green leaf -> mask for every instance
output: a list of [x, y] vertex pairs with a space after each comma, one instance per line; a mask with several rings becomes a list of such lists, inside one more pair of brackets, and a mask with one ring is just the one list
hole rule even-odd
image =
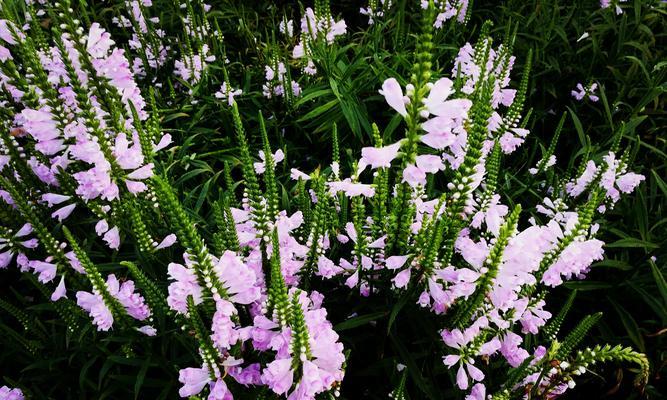
[[642, 353], [646, 351], [643, 337], [639, 329], [638, 325], [630, 313], [627, 312], [622, 306], [617, 303], [611, 298], [607, 297], [610, 303], [612, 304], [620, 318], [622, 323], [625, 328], [628, 335], [632, 341]]
[[147, 357], [145, 362], [143, 364], [138, 374], [137, 375], [136, 381], [134, 386], [135, 400], [139, 398], [139, 393], [142, 386], [144, 382], [145, 377], [150, 364], [151, 358]]
[[582, 124], [580, 120], [574, 111], [569, 107], [567, 107], [569, 111], [569, 115], [570, 115], [572, 119], [579, 138], [580, 144], [581, 142], [582, 147], [586, 147], [587, 143], [586, 137]]
[[624, 238], [612, 243], [604, 245], [608, 248], [636, 248], [655, 249], [661, 247], [654, 243], [649, 242], [634, 238]]
[[334, 326], [334, 330], [341, 331], [355, 328], [380, 319], [385, 317], [388, 313], [383, 311], [384, 312], [377, 312], [354, 317], [349, 319]]
[[652, 260], [648, 263], [650, 264], [652, 274], [657, 286], [659, 291], [662, 296], [666, 307], [667, 305], [667, 283], [664, 277], [661, 272]]

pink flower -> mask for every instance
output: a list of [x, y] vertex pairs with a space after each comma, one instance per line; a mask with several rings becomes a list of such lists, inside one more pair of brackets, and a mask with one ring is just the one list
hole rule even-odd
[[76, 206], [76, 204], [71, 204], [66, 206], [59, 209], [51, 214], [52, 217], [57, 219], [61, 222], [69, 216], [74, 210]]
[[405, 264], [409, 257], [410, 256], [390, 256], [385, 260], [385, 264], [387, 269], [394, 270], [400, 268]]
[[4, 19], [0, 19], [0, 39], [4, 40], [6, 43], [14, 45], [18, 43], [16, 42], [15, 34], [19, 40], [23, 40], [26, 36], [18, 29], [17, 29], [13, 22]]
[[[442, 150], [451, 145], [455, 142], [456, 136], [450, 132], [444, 132], [442, 133], [428, 133], [420, 137], [420, 141], [430, 147], [438, 150]], [[423, 127], [426, 124], [422, 124]]]
[[85, 200], [91, 200], [100, 197], [106, 200], [113, 200], [118, 198], [119, 194], [118, 186], [112, 182], [109, 170], [105, 167], [96, 166], [91, 169], [73, 174], [73, 176], [79, 184], [75, 192]]
[[645, 176], [631, 172], [625, 174], [618, 177], [616, 181], [616, 184], [622, 193], [631, 193], [639, 184], [641, 182], [645, 180]]
[[106, 220], [102, 219], [97, 222], [95, 226], [95, 230], [98, 236], [103, 234], [109, 230], [109, 228], [108, 224]]
[[219, 99], [227, 98], [228, 105], [231, 106], [235, 102], [234, 97], [242, 94], [243, 93], [241, 89], [236, 89], [236, 90], [227, 87], [227, 83], [224, 81], [218, 92], [215, 93], [214, 96]]
[[86, 47], [87, 52], [94, 58], [100, 58], [105, 57], [108, 53], [109, 49], [116, 43], [110, 39], [111, 35], [102, 28], [100, 26], [97, 22], [91, 24], [88, 36]]
[[104, 234], [103, 239], [111, 249], [118, 250], [118, 249], [120, 245], [120, 236], [119, 232], [118, 227], [115, 226], [109, 230]]
[[437, 172], [445, 169], [445, 165], [442, 161], [441, 157], [434, 155], [421, 155], [416, 157], [416, 164], [419, 169], [426, 173], [437, 173]]
[[153, 145], [153, 152], [155, 153], [165, 148], [171, 144], [172, 142], [172, 136], [169, 134], [164, 134], [160, 139], [158, 143]]
[[2, 386], [1, 388], [0, 386], [0, 399], [5, 400], [24, 400], [24, 396], [21, 390], [17, 388], [12, 389], [6, 386]]
[[558, 260], [547, 269], [543, 276], [542, 281], [545, 285], [553, 287], [559, 285], [563, 282], [562, 278], [570, 279], [574, 277], [579, 277], [587, 271], [593, 261], [602, 259], [604, 251], [601, 247], [605, 244], [596, 238], [584, 241], [575, 241], [569, 244], [562, 252]]
[[293, 372], [291, 368], [292, 361], [291, 357], [283, 359], [275, 360], [268, 364], [263, 371], [261, 379], [263, 383], [267, 385], [274, 392], [279, 395], [287, 393], [291, 387], [293, 382]]
[[37, 110], [27, 108], [22, 111], [18, 116], [23, 123], [24, 129], [38, 142], [35, 148], [46, 155], [54, 155], [65, 148], [64, 143], [57, 125], [49, 108], [45, 106]]
[[137, 330], [147, 336], [152, 337], [156, 336], [157, 332], [157, 331], [154, 327], [147, 325], [137, 328]]
[[293, 168], [291, 170], [291, 179], [293, 180], [297, 180], [301, 179], [305, 181], [307, 181], [311, 179], [309, 175], [302, 172], [297, 169]]
[[566, 190], [569, 195], [573, 197], [576, 197], [582, 193], [595, 178], [599, 170], [595, 163], [592, 160], [587, 163], [584, 171], [581, 176], [577, 178], [574, 182], [570, 182], [566, 184]]
[[327, 182], [329, 189], [330, 194], [334, 195], [338, 192], [342, 191], [349, 197], [363, 196], [366, 197], [373, 197], [375, 193], [373, 186], [366, 184], [357, 183], [353, 183], [350, 178], [346, 178], [345, 180], [336, 182]]
[[586, 91], [581, 83], [577, 83], [576, 88], [578, 90], [573, 90], [571, 91], [571, 95], [577, 100], [581, 101], [585, 96], [586, 95]]
[[453, 119], [462, 119], [467, 118], [467, 111], [471, 108], [472, 104], [471, 100], [465, 99], [455, 99], [453, 100], [446, 101], [431, 108], [429, 110], [432, 114], [441, 117], [445, 117]]
[[138, 141], [138, 137], [136, 137], [131, 147], [130, 144], [125, 133], [119, 133], [115, 140], [113, 153], [119, 166], [126, 170], [132, 169], [133, 170], [141, 167], [144, 161], [144, 157], [141, 151], [141, 147]]
[[483, 383], [478, 383], [473, 386], [471, 391], [469, 395], [466, 396], [465, 400], [486, 400], [486, 389]]
[[126, 176], [130, 179], [136, 180], [140, 180], [149, 178], [153, 176], [153, 172], [152, 170], [154, 165], [151, 163], [149, 163], [137, 169], [131, 173]]
[[177, 237], [176, 235], [172, 233], [165, 237], [155, 248], [157, 250], [167, 248], [171, 246], [177, 241]]
[[207, 400], [233, 400], [233, 397], [226, 384], [223, 379], [218, 379], [212, 386]]
[[192, 296], [195, 304], [199, 304], [203, 301], [202, 297], [203, 293], [203, 289], [199, 286], [195, 272], [191, 268], [187, 268], [180, 264], [170, 263], [168, 266], [168, 276], [175, 281], [170, 284], [168, 288], [169, 295], [167, 299], [167, 302], [171, 309], [183, 314], [187, 314], [187, 297]]
[[29, 262], [29, 267], [33, 269], [35, 273], [39, 274], [38, 279], [41, 283], [47, 283], [53, 280], [56, 275], [57, 267], [54, 263], [47, 262], [51, 260], [48, 258], [44, 261], [35, 260]]
[[501, 354], [505, 357], [510, 365], [515, 368], [519, 366], [529, 355], [527, 351], [519, 346], [524, 340], [518, 335], [512, 332], [507, 332], [505, 338], [502, 339], [501, 344], [500, 350]]
[[113, 323], [113, 316], [100, 295], [82, 291], [76, 292], [77, 304], [82, 308], [89, 313], [95, 323], [100, 331], [108, 331], [111, 327]]
[[66, 289], [65, 285], [64, 276], [62, 276], [60, 281], [58, 285], [52, 295], [51, 298], [52, 301], [56, 301], [64, 297], [66, 298]]
[[239, 339], [239, 332], [235, 329], [235, 325], [231, 317], [236, 314], [237, 310], [231, 302], [224, 300], [216, 301], [216, 311], [214, 314], [212, 322], [212, 333], [211, 338], [216, 346], [220, 349], [229, 350]]
[[150, 317], [151, 311], [145, 303], [144, 297], [134, 291], [134, 281], [128, 280], [120, 284], [114, 274], [110, 274], [107, 278], [107, 285], [109, 293], [117, 299], [125, 309], [130, 316], [138, 320], [142, 321]]
[[53, 207], [53, 205], [57, 205], [62, 203], [70, 199], [72, 197], [53, 193], [47, 193], [43, 195], [42, 196], [42, 201], [47, 202], [47, 203], [49, 207]]
[[407, 268], [397, 274], [392, 280], [396, 288], [404, 288], [408, 283], [410, 279], [411, 273], [411, 272], [410, 268]]
[[[261, 162], [257, 162], [253, 164], [256, 174], [263, 174], [265, 170], [265, 166], [266, 160], [264, 152], [260, 150], [259, 155]], [[285, 157], [284, 152], [279, 148], [274, 155], [273, 153], [273, 161], [275, 167], [279, 162], [283, 161]]]
[[234, 252], [228, 250], [227, 249], [214, 267], [214, 270], [226, 290], [230, 300], [237, 303], [244, 304], [249, 304], [260, 298], [260, 289], [256, 284], [257, 278], [253, 270], [248, 267]]
[[392, 162], [397, 156], [401, 145], [400, 141], [391, 145], [379, 148], [375, 147], [364, 147], [361, 151], [363, 161], [373, 169], [380, 168], [389, 168]]
[[260, 363], [253, 363], [245, 368], [239, 367], [240, 366], [228, 368], [229, 375], [233, 377], [238, 383], [246, 386], [249, 385], [261, 385], [262, 381], [261, 382]]
[[409, 164], [403, 171], [403, 182], [408, 183], [411, 187], [415, 187], [421, 185], [426, 185], [426, 176], [425, 172], [413, 164]]
[[205, 368], [187, 368], [179, 370], [179, 380], [183, 385], [179, 390], [179, 395], [182, 397], [187, 397], [199, 394], [203, 389], [211, 380], [208, 369], [204, 367]]
[[340, 267], [335, 265], [333, 261], [322, 255], [318, 259], [317, 263], [318, 267], [317, 273], [318, 275], [328, 279], [343, 272], [343, 269]]
[[424, 103], [425, 106], [430, 109], [439, 105], [447, 99], [449, 95], [453, 93], [453, 83], [450, 79], [446, 78], [441, 78], [433, 84], [431, 88], [428, 96]]
[[397, 80], [394, 78], [390, 78], [385, 80], [379, 93], [383, 95], [387, 103], [397, 112], [404, 117], [407, 116], [407, 111], [405, 106], [409, 101], [408, 97], [404, 97], [401, 87]]

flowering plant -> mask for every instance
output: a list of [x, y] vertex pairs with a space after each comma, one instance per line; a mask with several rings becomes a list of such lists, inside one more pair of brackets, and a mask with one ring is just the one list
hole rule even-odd
[[[541, 203], [523, 207], [536, 212], [526, 217], [517, 199], [502, 198], [498, 185], [502, 159], [520, 148], [530, 133], [521, 119], [530, 75], [530, 55], [518, 88], [511, 85], [513, 37], [494, 47], [489, 23], [483, 26], [476, 44], [463, 45], [446, 75], [433, 69], [433, 32], [452, 17], [464, 24], [470, 11], [468, 1], [421, 2], [422, 21], [409, 77], [388, 76], [378, 90], [406, 132], [393, 142], [373, 123], [374, 144], [343, 160], [337, 130], [334, 124], [331, 160], [313, 171], [290, 167], [290, 205], [280, 201], [283, 182], [276, 176], [279, 162], [287, 166], [286, 151], [272, 148], [269, 136], [270, 120], [256, 113], [261, 149], [252, 148], [238, 104], [245, 91], [233, 88], [223, 64], [223, 84], [209, 93], [232, 122], [239, 162], [223, 165], [224, 184], [214, 188], [218, 200], [206, 204], [212, 218], [203, 220], [189, 209], [168, 163], [173, 137], [164, 131], [154, 89], [141, 92], [140, 80], [168, 65], [171, 48], [147, 16], [150, 1], [126, 2], [131, 14], [118, 23], [132, 28], [131, 57], [98, 22], [78, 21], [68, 0], [41, 8], [29, 1], [21, 18], [5, 7], [0, 21], [2, 106], [0, 157], [0, 269], [19, 268], [25, 279], [51, 300], [53, 309], [72, 335], [88, 334], [95, 340], [119, 341], [127, 357], [145, 358], [148, 369], [152, 344], [166, 337], [187, 350], [166, 361], [177, 372], [179, 396], [215, 399], [252, 398], [316, 399], [339, 395], [350, 365], [350, 352], [339, 332], [382, 319], [390, 336], [412, 327], [398, 325], [406, 310], [422, 315], [441, 368], [465, 399], [555, 398], [574, 385], [574, 378], [599, 361], [615, 360], [638, 364], [637, 385], [645, 385], [649, 373], [647, 357], [628, 348], [601, 345], [576, 351], [581, 340], [601, 316], [588, 315], [568, 335], [558, 335], [574, 296], [554, 315], [546, 307], [550, 289], [571, 279], [584, 279], [592, 263], [603, 258], [603, 242], [596, 238], [596, 215], [613, 207], [622, 194], [631, 193], [644, 177], [628, 170], [628, 154], [620, 152], [620, 135], [602, 160], [588, 160], [569, 177], [554, 174], [556, 142], [563, 127], [563, 119], [541, 161], [529, 171], [535, 178], [548, 174]], [[183, 21], [185, 36], [193, 38], [173, 60], [174, 73], [193, 102], [212, 73], [219, 39], [206, 16], [208, 6], [196, 2], [205, 17], [199, 18], [191, 4]], [[317, 75], [318, 46], [330, 45], [347, 31], [344, 21], [333, 18], [326, 2], [317, 2], [315, 9], [306, 8], [293, 54], [307, 75]], [[297, 98], [302, 91], [286, 63], [275, 59], [265, 68], [264, 97]], [[397, 351], [400, 376], [391, 394], [394, 399], [407, 399], [408, 376], [420, 387], [424, 380], [408, 352]], [[328, 305], [348, 301], [384, 302], [385, 310], [375, 314], [351, 316], [328, 312]], [[0, 305], [30, 329], [34, 321], [22, 310], [2, 301]], [[0, 398], [22, 398], [21, 390], [2, 387]], [[280, 28], [291, 37], [294, 24], [284, 19]], [[31, 341], [19, 337], [16, 341], [30, 349]]]

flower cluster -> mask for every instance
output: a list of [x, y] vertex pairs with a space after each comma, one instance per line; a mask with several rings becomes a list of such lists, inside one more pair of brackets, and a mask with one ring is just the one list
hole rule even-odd
[[301, 92], [301, 87], [299, 83], [289, 77], [287, 68], [282, 61], [276, 61], [274, 65], [265, 65], [265, 78], [266, 82], [262, 87], [262, 94], [268, 99], [276, 97], [282, 97], [287, 99], [300, 96]]
[[0, 386], [0, 399], [5, 400], [24, 400], [24, 396], [21, 390], [17, 388], [12, 389], [6, 386], [2, 386], [1, 388]]
[[292, 54], [293, 58], [298, 59], [305, 58], [306, 64], [303, 69], [306, 74], [311, 75], [315, 75], [317, 70], [313, 61], [313, 53], [317, 45], [331, 45], [337, 37], [345, 34], [347, 30], [346, 22], [342, 19], [336, 21], [332, 16], [327, 2], [319, 3], [315, 8], [306, 8], [300, 24], [301, 33], [300, 40], [293, 49]]
[[[204, 193], [196, 203], [213, 217], [200, 220], [188, 210], [168, 176], [173, 163], [162, 154], [173, 138], [163, 132], [153, 90], [143, 94], [137, 78], [166, 65], [169, 47], [161, 45], [157, 19], [146, 17], [152, 1], [124, 1], [131, 18], [119, 17], [117, 24], [133, 29], [129, 48], [138, 54], [132, 61], [99, 23], [75, 20], [68, 0], [49, 9], [47, 25], [33, 9], [25, 21], [0, 20], [0, 79], [3, 120], [0, 124], [0, 270], [15, 264], [48, 298], [72, 332], [79, 326], [77, 307], [85, 311], [98, 331], [142, 338], [188, 332], [179, 338], [198, 359], [177, 362], [180, 397], [204, 396], [211, 400], [230, 400], [240, 393], [303, 400], [338, 396], [347, 361], [343, 341], [334, 328], [320, 287], [333, 289], [326, 300], [339, 296], [386, 297], [388, 304], [408, 304], [431, 321], [442, 366], [452, 370], [453, 382], [471, 400], [507, 399], [533, 392], [552, 399], [574, 386], [573, 379], [597, 360], [614, 359], [639, 363], [644, 380], [648, 361], [629, 349], [602, 347], [571, 354], [600, 315], [587, 316], [562, 342], [555, 339], [573, 297], [556, 317], [547, 308], [548, 290], [569, 280], [585, 278], [593, 263], [604, 256], [595, 217], [635, 189], [645, 178], [629, 170], [628, 152], [619, 156], [619, 142], [603, 155], [586, 160], [574, 175], [551, 180], [543, 199], [528, 218], [514, 199], [506, 199], [500, 183], [501, 158], [518, 150], [529, 133], [522, 118], [530, 71], [531, 55], [518, 86], [511, 83], [513, 37], [494, 48], [489, 24], [483, 24], [478, 42], [461, 47], [447, 76], [436, 77], [431, 58], [433, 29], [454, 18], [465, 24], [469, 14], [468, 1], [422, 2], [423, 21], [408, 79], [387, 76], [378, 91], [406, 131], [400, 138], [372, 124], [373, 142], [348, 164], [342, 164], [335, 124], [332, 162], [309, 173], [291, 168], [291, 188], [276, 177], [276, 168], [292, 149], [272, 149], [262, 113], [256, 118], [262, 149], [251, 150], [236, 100], [243, 90], [232, 88], [225, 67], [223, 85], [212, 96], [227, 104], [219, 111], [232, 120], [242, 184], [234, 185], [231, 164], [224, 163], [226, 186], [211, 185], [218, 199], [207, 204]], [[183, 47], [173, 71], [189, 89], [190, 101], [216, 68], [206, 68], [217, 59], [220, 36], [207, 19], [209, 7], [202, 2], [183, 2]], [[314, 53], [346, 32], [345, 21], [333, 19], [326, 0], [305, 11], [293, 57], [308, 60], [304, 72], [315, 75]], [[273, 58], [265, 68], [264, 97], [290, 100], [302, 92], [285, 63]], [[555, 169], [554, 145], [564, 124], [562, 119], [552, 144], [530, 174]], [[389, 8], [391, 1], [373, 2], [363, 11], [372, 21]], [[574, 97], [594, 99], [594, 88], [579, 85]], [[0, 398], [23, 399], [22, 391], [3, 387]], [[488, 374], [512, 367], [506, 379], [487, 379]], [[284, 19], [278, 29], [292, 38], [293, 23]], [[403, 397], [407, 373], [393, 395]], [[178, 243], [177, 258], [162, 250]], [[402, 310], [398, 306], [391, 311], [393, 321]]]
[[[136, 75], [124, 53], [98, 23], [92, 23], [85, 34], [80, 22], [65, 12], [51, 15], [58, 20], [51, 45], [41, 39], [34, 24], [21, 27], [3, 19], [2, 36], [7, 45], [6, 56], [0, 65], [3, 87], [14, 93], [10, 102], [4, 102], [3, 110], [8, 117], [2, 127], [0, 147], [2, 154], [0, 185], [3, 199], [25, 222], [18, 230], [2, 227], [0, 266], [6, 268], [13, 258], [22, 271], [33, 271], [39, 283], [46, 284], [60, 278], [50, 298], [53, 302], [68, 302], [67, 286], [75, 284], [77, 304], [90, 314], [100, 330], [110, 330], [114, 321], [128, 316], [140, 321], [147, 321], [152, 313], [130, 279], [121, 283], [113, 273], [104, 279], [67, 229], [65, 242], [58, 240], [48, 227], [48, 215], [64, 225], [74, 213], [89, 213], [97, 222], [94, 229], [110, 249], [119, 250], [123, 233], [133, 236], [143, 251], [150, 252], [167, 247], [175, 242], [175, 235], [168, 235], [159, 243], [152, 239], [137, 207], [140, 202], [151, 202], [147, 182], [153, 175], [153, 156], [171, 143], [170, 134], [163, 135], [148, 117], [147, 105], [135, 79]], [[92, 287], [92, 293], [81, 283], [87, 281]], [[143, 332], [152, 333], [151, 326], [144, 326]], [[82, 282], [75, 274], [86, 276]], [[46, 253], [43, 259], [33, 257]]]
[[360, 8], [360, 13], [367, 16], [369, 20], [369, 25], [373, 25], [378, 19], [384, 17], [385, 14], [394, 4], [392, 0], [375, 0], [371, 0], [366, 8]]
[[597, 102], [600, 98], [594, 93], [597, 89], [597, 83], [591, 83], [588, 87], [584, 87], [580, 82], [576, 86], [576, 90], [571, 90], [571, 94], [576, 100], [581, 101], [585, 98], [588, 98], [592, 102]]
[[600, 7], [603, 9], [609, 8], [613, 5], [615, 9], [616, 14], [619, 15], [623, 13], [623, 10], [620, 5], [627, 2], [627, 0], [600, 0]]
[[[442, 28], [443, 24], [448, 20], [455, 18], [458, 23], [466, 23], [469, 18], [469, 0], [435, 0], [434, 3], [438, 12], [434, 24], [434, 28]], [[425, 0], [421, 0], [421, 5], [425, 10], [428, 6], [429, 2]]]

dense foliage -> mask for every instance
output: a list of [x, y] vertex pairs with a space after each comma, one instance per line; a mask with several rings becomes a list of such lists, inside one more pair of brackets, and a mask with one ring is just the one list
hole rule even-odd
[[665, 102], [667, 5], [657, 0], [554, 1], [397, 0], [286, 2], [147, 0], [3, 0], [0, 14], [0, 400], [85, 398], [302, 399], [549, 399], [557, 397], [661, 398], [660, 379], [666, 361], [667, 285], [664, 276], [667, 242], [667, 159]]

